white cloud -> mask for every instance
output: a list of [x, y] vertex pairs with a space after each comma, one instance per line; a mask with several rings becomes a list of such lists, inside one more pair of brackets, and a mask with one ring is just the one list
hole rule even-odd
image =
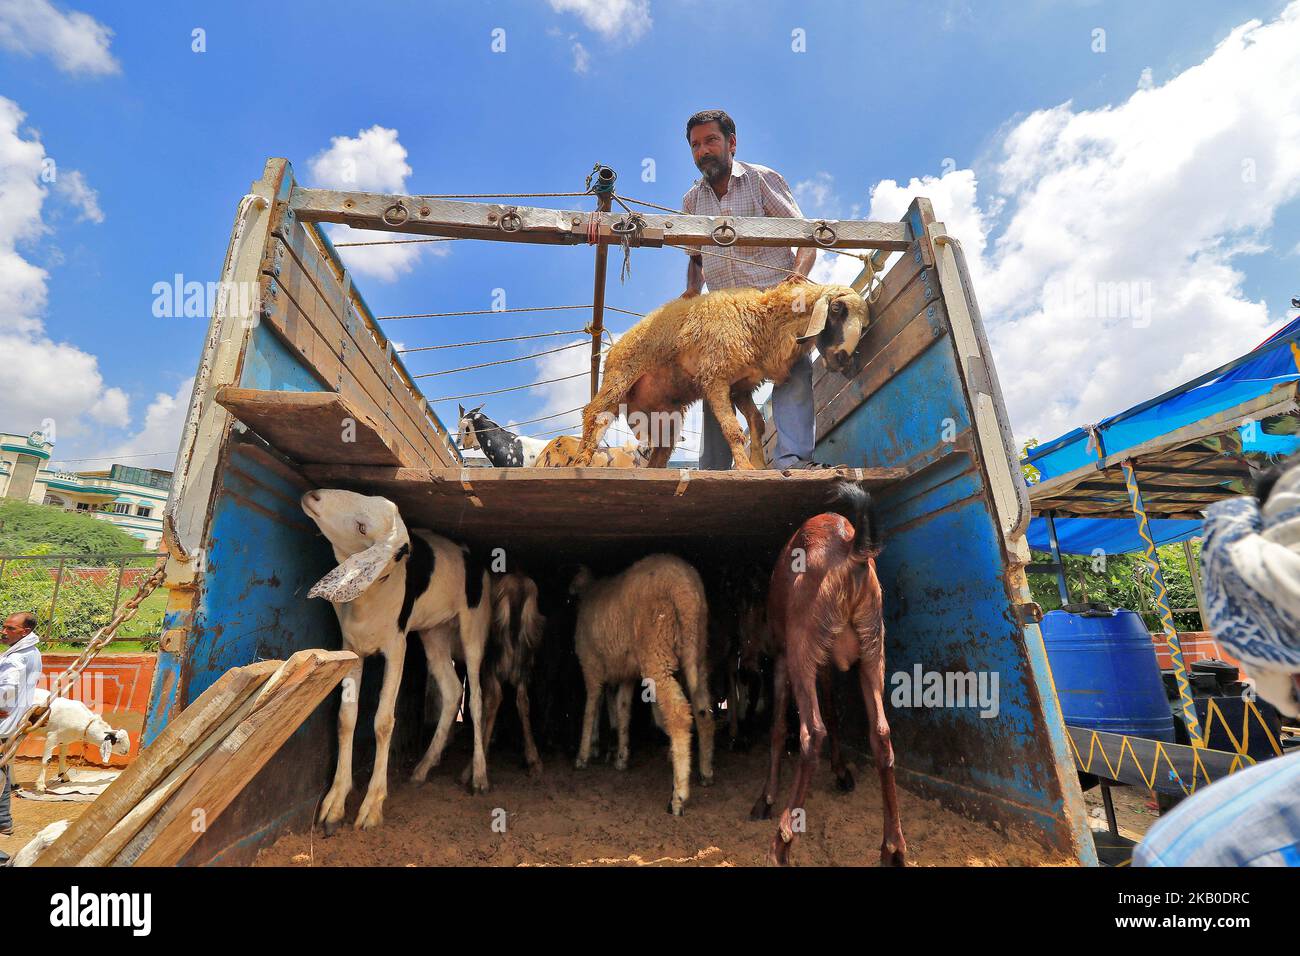
[[[1268, 231], [1278, 210], [1300, 196], [1300, 86], [1277, 78], [1300, 75], [1300, 3], [1293, 3], [1272, 23], [1247, 22], [1236, 29], [1203, 61], [1160, 85], [1142, 88], [1117, 105], [1079, 111], [1069, 102], [1022, 117], [1001, 132], [982, 183], [968, 168], [908, 182], [881, 181], [872, 191], [869, 219], [897, 219], [915, 194], [931, 198], [937, 216], [964, 245], [1017, 436], [1046, 439], [1156, 395], [1253, 348], [1284, 315], [1247, 296], [1236, 257], [1268, 248]], [[817, 277], [856, 275], [856, 261], [820, 263]]]
[[82, 173], [76, 170], [69, 170], [57, 174], [56, 189], [66, 201], [78, 209], [80, 221], [104, 222], [104, 215], [98, 204], [98, 194], [86, 181]]
[[552, 9], [560, 13], [575, 13], [588, 28], [600, 34], [607, 40], [621, 40], [634, 43], [652, 27], [648, 0], [550, 0]]
[[1146, 67], [1141, 72], [1138, 83], [1138, 88], [1143, 90], [1150, 89], [1154, 87], [1153, 73], [1151, 67]]
[[829, 172], [819, 171], [810, 178], [797, 182], [793, 188], [793, 193], [802, 213], [808, 218], [831, 216], [838, 203], [838, 198], [835, 193], [833, 177]]
[[120, 389], [106, 386], [96, 357], [68, 343], [55, 341], [47, 334], [42, 317], [46, 306], [49, 273], [28, 261], [21, 249], [46, 235], [49, 229], [42, 219], [42, 208], [48, 192], [40, 180], [45, 154], [39, 139], [23, 137], [21, 129], [25, 116], [15, 102], [0, 96], [0, 350], [13, 377], [0, 392], [0, 428], [24, 432], [52, 419], [59, 439], [87, 436], [96, 425], [122, 429], [130, 423], [127, 397]]
[[[143, 426], [138, 433], [103, 454], [115, 459], [128, 459], [160, 452], [168, 452], [174, 455], [179, 445], [195, 378], [191, 377], [181, 383], [172, 394], [157, 392], [145, 413]], [[173, 462], [166, 460], [166, 455], [159, 455], [144, 463], [149, 467], [169, 468]]]
[[572, 45], [572, 49], [574, 60], [574, 64], [573, 68], [574, 72], [583, 75], [589, 72], [590, 58], [590, 54], [581, 42], [574, 41]]
[[42, 55], [49, 56], [60, 70], [73, 74], [106, 75], [118, 73], [121, 68], [109, 49], [113, 31], [89, 15], [81, 12], [62, 12], [47, 0], [0, 0], [0, 46], [28, 57]]
[[[406, 179], [414, 172], [407, 162], [407, 150], [398, 141], [398, 130], [375, 125], [352, 136], [332, 136], [330, 146], [310, 159], [308, 168], [314, 185], [332, 189], [404, 194], [406, 190]], [[348, 247], [339, 250], [349, 269], [358, 274], [389, 282], [412, 270], [424, 252], [440, 257], [448, 255], [450, 243], [408, 243], [391, 245]], [[353, 229], [346, 226], [327, 226], [327, 233], [333, 242], [375, 242], [414, 237], [381, 231]]]

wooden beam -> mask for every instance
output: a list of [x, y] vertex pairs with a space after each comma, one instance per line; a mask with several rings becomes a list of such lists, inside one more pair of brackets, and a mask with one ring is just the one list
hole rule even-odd
[[408, 234], [445, 236], [515, 242], [570, 245], [588, 242], [588, 224], [595, 217], [598, 243], [637, 246], [683, 245], [688, 246], [759, 246], [906, 250], [913, 239], [907, 223], [854, 220], [815, 220], [774, 217], [691, 216], [682, 214], [638, 214], [644, 225], [640, 231], [625, 237], [613, 232], [613, 224], [626, 221], [628, 214], [542, 208], [500, 203], [477, 203], [402, 195], [294, 188], [290, 205], [300, 222], [338, 222], [357, 228]]
[[170, 721], [156, 740], [138, 756], [86, 811], [72, 823], [62, 837], [47, 849], [37, 861], [36, 866], [74, 866], [99, 846], [118, 823], [152, 791], [216, 727], [237, 711], [240, 705], [266, 683], [280, 666], [279, 661], [262, 661], [225, 672], [193, 702]]
[[372, 421], [336, 392], [271, 391], [226, 386], [217, 390], [216, 401], [281, 453], [301, 463], [321, 462], [401, 466], [404, 462], [395, 447], [380, 430], [381, 424]]

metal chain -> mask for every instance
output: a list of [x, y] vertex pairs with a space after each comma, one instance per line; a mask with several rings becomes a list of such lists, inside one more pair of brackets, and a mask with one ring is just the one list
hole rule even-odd
[[143, 581], [135, 595], [126, 602], [109, 623], [95, 634], [77, 660], [56, 678], [51, 688], [49, 701], [45, 706], [35, 705], [26, 713], [20, 726], [8, 740], [0, 757], [0, 772], [8, 765], [25, 737], [44, 726], [48, 722], [53, 701], [63, 696], [71, 687], [73, 682], [111, 640], [119, 627], [134, 617], [140, 604], [163, 582], [166, 574], [167, 555], [161, 555], [151, 575]]

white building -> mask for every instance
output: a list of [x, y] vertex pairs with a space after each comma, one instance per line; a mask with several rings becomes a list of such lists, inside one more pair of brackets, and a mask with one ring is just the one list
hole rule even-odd
[[26, 436], [0, 432], [0, 498], [16, 499], [58, 507], [112, 523], [144, 542], [147, 549], [157, 551], [161, 540], [163, 510], [169, 493], [172, 472], [115, 464], [103, 471], [59, 472], [48, 470], [54, 445], [38, 431]]

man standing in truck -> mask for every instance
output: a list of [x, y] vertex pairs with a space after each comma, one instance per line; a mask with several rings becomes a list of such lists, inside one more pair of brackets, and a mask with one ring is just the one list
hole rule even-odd
[[[723, 110], [699, 111], [688, 120], [686, 132], [695, 165], [703, 175], [683, 197], [682, 210], [689, 215], [746, 217], [763, 216], [803, 218], [786, 180], [771, 168], [735, 160], [736, 130], [733, 119]], [[706, 283], [710, 291], [740, 287], [769, 288], [794, 275], [807, 277], [817, 256], [813, 248], [752, 247], [732, 246], [723, 255], [693, 254], [688, 263], [686, 298], [698, 295]], [[826, 467], [811, 460], [816, 437], [812, 362], [806, 357], [794, 364], [787, 380], [772, 391], [773, 417], [777, 433], [776, 449], [769, 465], [777, 469]], [[721, 470], [732, 467], [732, 452], [708, 403], [702, 401], [703, 421], [699, 468]]]

